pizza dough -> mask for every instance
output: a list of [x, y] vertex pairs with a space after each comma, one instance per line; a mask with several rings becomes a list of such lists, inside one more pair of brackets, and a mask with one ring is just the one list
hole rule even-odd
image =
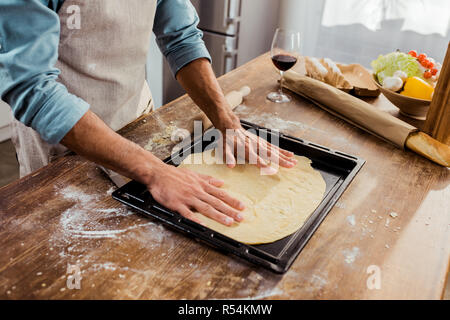
[[[222, 179], [225, 183], [222, 187], [227, 193], [243, 202], [247, 208], [243, 211], [244, 220], [229, 227], [221, 224], [197, 212], [197, 217], [208, 227], [233, 239], [248, 244], [256, 244], [269, 243], [283, 238], [297, 231], [320, 203], [324, 194], [326, 185], [320, 173], [311, 167], [311, 162], [308, 158], [295, 156], [299, 163], [291, 169], [280, 167], [277, 174], [271, 175], [260, 175], [260, 169], [253, 165], [246, 164], [238, 165], [232, 169], [228, 168], [225, 164], [215, 164], [215, 158], [212, 150], [199, 154], [191, 155], [183, 161], [180, 166], [196, 172]], [[201, 165], [199, 161], [193, 161], [193, 157], [199, 157], [203, 155], [203, 161]]]

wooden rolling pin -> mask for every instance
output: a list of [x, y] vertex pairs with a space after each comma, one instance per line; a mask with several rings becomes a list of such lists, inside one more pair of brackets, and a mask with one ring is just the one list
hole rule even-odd
[[[242, 103], [244, 97], [251, 93], [251, 89], [247, 86], [243, 86], [242, 88], [237, 91], [232, 91], [225, 95], [225, 97], [228, 103], [231, 110], [233, 110]], [[203, 112], [198, 116], [193, 119], [196, 120], [201, 120], [203, 124], [203, 132], [213, 126], [212, 125], [212, 124], [208, 117]]]
[[434, 139], [405, 122], [375, 108], [371, 105], [338, 89], [319, 81], [299, 74], [293, 71], [289, 71], [284, 74], [283, 86], [292, 91], [304, 97], [334, 115], [356, 126], [401, 148], [407, 148], [421, 155], [434, 162], [446, 167], [450, 167], [450, 146], [444, 144]]

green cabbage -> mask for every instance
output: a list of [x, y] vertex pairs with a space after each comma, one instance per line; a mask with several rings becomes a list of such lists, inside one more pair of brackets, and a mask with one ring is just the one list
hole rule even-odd
[[416, 76], [423, 79], [423, 74], [416, 59], [408, 54], [400, 52], [393, 52], [383, 56], [382, 54], [375, 60], [371, 62], [371, 64], [373, 71], [377, 76], [379, 83], [383, 85], [384, 78], [392, 76], [398, 69], [406, 73], [408, 77]]

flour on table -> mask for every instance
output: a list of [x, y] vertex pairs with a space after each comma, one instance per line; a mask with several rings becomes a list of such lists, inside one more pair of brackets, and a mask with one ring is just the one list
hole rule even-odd
[[346, 219], [347, 221], [350, 225], [355, 226], [356, 222], [355, 217], [354, 215], [350, 215], [349, 217], [348, 215]]
[[147, 143], [144, 147], [145, 150], [151, 151], [155, 148], [159, 147], [160, 146], [167, 146], [173, 143], [171, 139], [173, 133], [178, 129], [176, 125], [170, 125], [165, 127], [165, 129], [161, 132], [156, 133], [149, 139]]
[[[276, 129], [281, 132], [288, 133], [287, 130], [299, 129], [305, 131], [310, 130], [321, 135], [327, 136], [332, 140], [336, 142], [348, 145], [348, 140], [342, 137], [336, 136], [330, 137], [329, 132], [314, 127], [298, 121], [286, 120], [280, 118], [272, 113], [260, 112], [256, 114], [251, 114], [243, 115], [241, 118], [248, 121], [252, 123], [258, 124], [271, 129]], [[244, 105], [240, 105], [237, 110], [246, 113], [254, 112], [255, 110]], [[351, 145], [352, 148], [357, 148], [357, 146]]]
[[360, 254], [360, 250], [358, 247], [354, 247], [351, 249], [346, 249], [342, 251], [342, 252], [344, 256], [344, 260], [347, 264], [351, 264], [355, 261], [356, 257]]
[[[54, 248], [58, 249], [60, 257], [65, 257], [71, 260], [77, 259], [78, 264], [89, 263], [89, 258], [84, 254], [89, 252], [89, 247], [98, 243], [95, 241], [106, 240], [120, 241], [124, 238], [127, 241], [138, 241], [140, 245], [151, 250], [162, 245], [169, 246], [173, 246], [173, 241], [165, 241], [171, 233], [162, 226], [146, 219], [129, 219], [136, 214], [123, 205], [117, 208], [98, 208], [99, 201], [105, 194], [88, 194], [76, 186], [68, 186], [56, 191], [66, 200], [71, 202], [71, 206], [61, 214], [57, 227], [49, 241], [51, 246], [50, 251]], [[102, 268], [106, 270], [112, 270], [109, 268]], [[145, 232], [137, 232], [141, 230]]]
[[111, 188], [107, 190], [106, 194], [110, 196], [115, 190], [116, 189], [113, 185]]

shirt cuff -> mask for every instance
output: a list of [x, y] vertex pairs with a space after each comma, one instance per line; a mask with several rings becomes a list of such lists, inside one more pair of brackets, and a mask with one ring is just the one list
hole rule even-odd
[[204, 58], [208, 59], [211, 64], [212, 60], [211, 57], [205, 45], [202, 43], [200, 44], [196, 44], [194, 45], [190, 44], [180, 48], [177, 50], [171, 53], [166, 57], [172, 72], [175, 77], [179, 70], [189, 63], [197, 59]]
[[90, 107], [88, 103], [72, 94], [65, 92], [61, 92], [48, 100], [39, 111], [32, 123], [31, 126], [40, 134], [41, 138], [50, 144], [58, 144], [83, 116], [88, 111]]

